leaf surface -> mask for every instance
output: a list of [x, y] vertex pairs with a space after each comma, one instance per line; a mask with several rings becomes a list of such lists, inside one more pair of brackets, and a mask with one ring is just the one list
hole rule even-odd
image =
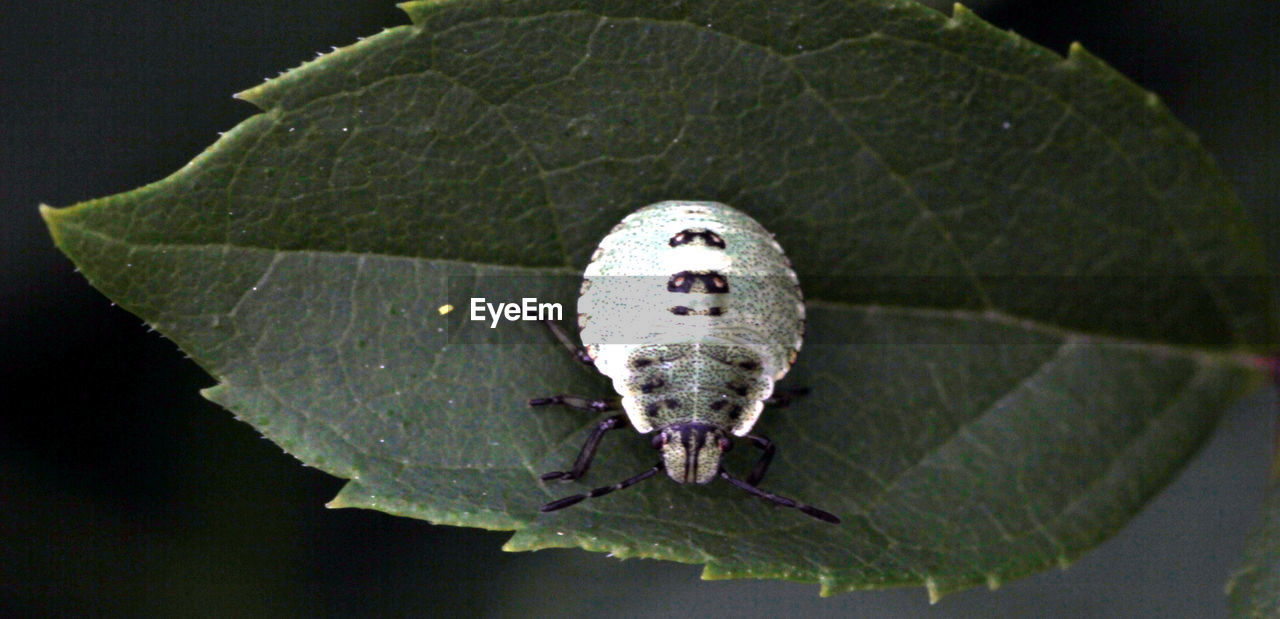
[[[1276, 345], [1276, 322], [1258, 244], [1230, 190], [1193, 137], [1151, 96], [1075, 46], [1065, 59], [986, 24], [961, 8], [952, 19], [911, 3], [858, 0], [770, 2], [457, 1], [404, 4], [412, 20], [240, 94], [263, 109], [173, 176], [131, 192], [45, 213], [56, 241], [100, 290], [171, 338], [219, 381], [206, 393], [304, 462], [350, 480], [333, 505], [367, 507], [451, 524], [515, 530], [511, 550], [566, 546], [705, 564], [707, 577], [779, 577], [821, 583], [825, 592], [924, 583], [933, 595], [1065, 563], [1119, 529], [1173, 475], [1205, 437], [1224, 406], [1261, 380], [1249, 356]], [[607, 397], [609, 382], [578, 364], [538, 324], [471, 322], [471, 300], [560, 302], [571, 316], [579, 275], [596, 243], [621, 217], [644, 204], [672, 198], [717, 200], [740, 207], [770, 229], [790, 255], [811, 306], [805, 348], [788, 382], [812, 393], [757, 425], [781, 447], [765, 488], [821, 506], [845, 519], [835, 528], [760, 502], [722, 484], [690, 488], [657, 480], [550, 515], [536, 511], [545, 501], [629, 476], [653, 464], [647, 439], [621, 431], [607, 437], [586, 484], [543, 484], [537, 474], [566, 467], [595, 420], [573, 411], [527, 408], [527, 398], [564, 392]], [[750, 466], [746, 449], [733, 452], [729, 467]]]

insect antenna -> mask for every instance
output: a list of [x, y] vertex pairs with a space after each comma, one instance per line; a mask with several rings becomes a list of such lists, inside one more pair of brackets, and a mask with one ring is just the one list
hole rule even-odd
[[791, 499], [770, 493], [732, 476], [722, 468], [718, 475], [735, 486], [751, 494], [768, 500], [778, 505], [794, 508], [814, 518], [833, 524], [840, 524], [840, 519], [834, 515], [812, 506], [799, 503]]
[[663, 468], [663, 464], [660, 460], [655, 466], [639, 474], [615, 484], [594, 489], [584, 494], [578, 494], [566, 497], [547, 503], [539, 509], [543, 512], [550, 512], [574, 505], [586, 499], [599, 497], [617, 490], [623, 489], [655, 476]]

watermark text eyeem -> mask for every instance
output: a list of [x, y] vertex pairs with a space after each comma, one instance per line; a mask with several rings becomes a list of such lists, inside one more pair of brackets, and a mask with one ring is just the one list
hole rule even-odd
[[528, 297], [522, 298], [520, 303], [488, 303], [484, 297], [472, 297], [470, 304], [470, 320], [475, 321], [482, 321], [491, 320], [490, 328], [496, 328], [499, 322], [504, 319], [508, 321], [534, 321], [551, 320], [560, 321], [563, 317], [563, 309], [560, 303], [539, 303], [536, 298]]

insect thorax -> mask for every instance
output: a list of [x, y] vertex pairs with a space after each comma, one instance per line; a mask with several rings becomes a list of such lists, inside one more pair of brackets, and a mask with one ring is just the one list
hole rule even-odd
[[719, 203], [671, 201], [651, 205], [627, 216], [602, 240], [586, 270], [578, 306], [582, 341], [599, 370], [611, 378], [633, 425], [641, 432], [683, 423], [709, 423], [742, 436], [751, 429], [776, 380], [786, 374], [802, 343], [804, 309], [798, 283], [782, 250], [767, 231], [746, 214]]

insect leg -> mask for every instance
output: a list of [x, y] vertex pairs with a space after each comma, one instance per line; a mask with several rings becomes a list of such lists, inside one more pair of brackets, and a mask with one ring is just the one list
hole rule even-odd
[[594, 366], [594, 360], [587, 354], [586, 350], [577, 346], [573, 341], [569, 335], [557, 322], [548, 319], [543, 321], [548, 327], [557, 340], [561, 342], [577, 361], [586, 365]]
[[619, 490], [623, 489], [650, 478], [657, 474], [662, 468], [663, 464], [660, 462], [653, 467], [635, 476], [614, 484], [594, 489], [587, 493], [569, 496], [547, 503], [539, 509], [543, 512], [549, 512], [561, 509], [578, 503], [588, 498], [595, 498]]
[[557, 480], [570, 481], [578, 479], [585, 475], [589, 468], [604, 434], [613, 429], [626, 426], [627, 420], [626, 415], [615, 415], [600, 422], [592, 432], [581, 449], [570, 471], [554, 471], [542, 475], [541, 479], [545, 481]]
[[718, 475], [733, 485], [753, 495], [770, 501], [781, 506], [795, 508], [809, 516], [834, 524], [840, 524], [840, 519], [834, 515], [815, 507], [797, 502], [791, 499], [767, 492], [734, 477], [722, 469]]
[[746, 479], [746, 483], [755, 486], [763, 479], [771, 463], [776, 451], [776, 447], [774, 443], [766, 437], [755, 435], [749, 435], [745, 437], [750, 440], [754, 446], [762, 450], [761, 456]]
[[783, 390], [775, 391], [772, 396], [766, 399], [764, 403], [766, 407], [783, 408], [788, 407], [793, 398], [800, 397], [809, 394], [809, 387], [792, 387]]
[[588, 398], [581, 396], [561, 394], [547, 397], [531, 398], [528, 402], [529, 406], [543, 406], [560, 404], [575, 409], [596, 412], [603, 412], [619, 409], [621, 405], [618, 399], [609, 400]]

